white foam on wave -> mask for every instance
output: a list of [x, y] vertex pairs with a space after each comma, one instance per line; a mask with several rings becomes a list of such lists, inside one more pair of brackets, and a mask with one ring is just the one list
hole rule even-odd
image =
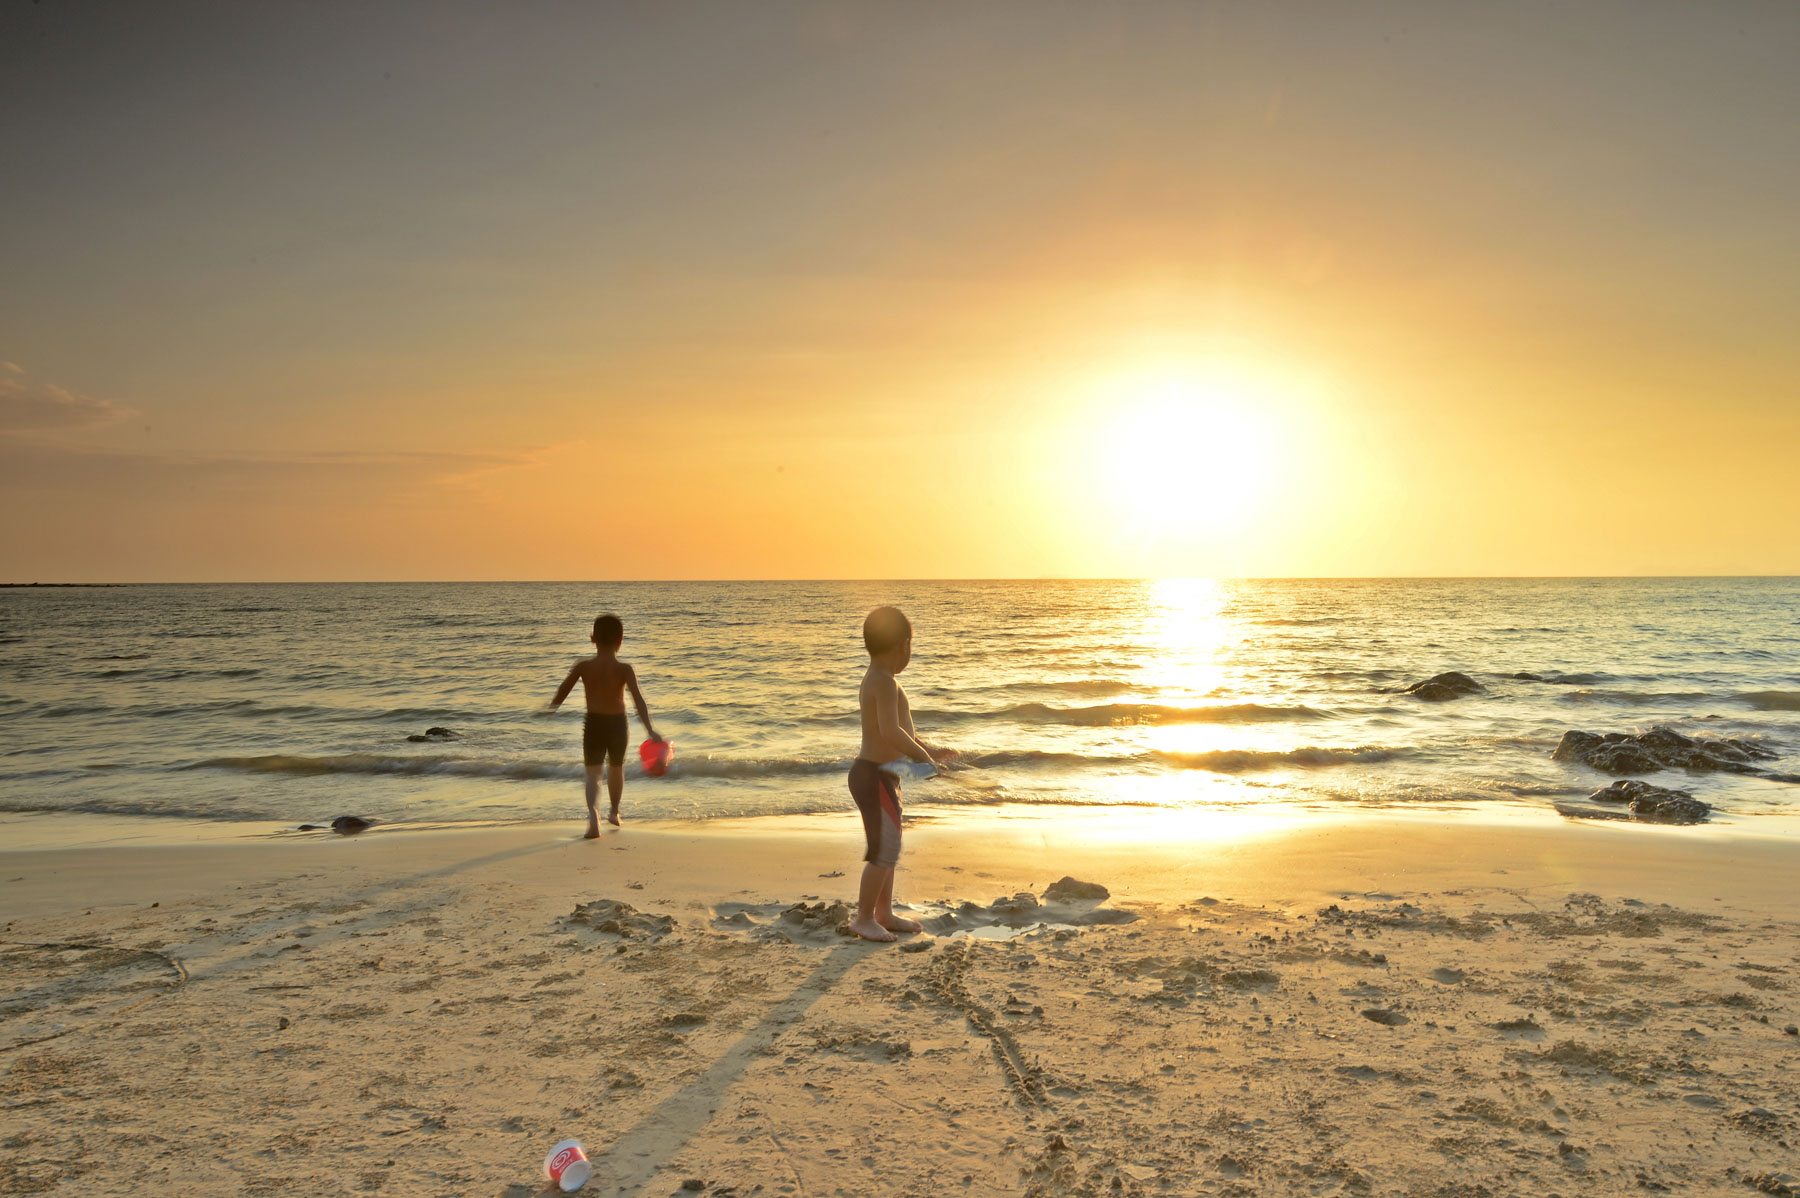
[[1406, 750], [1384, 746], [1362, 746], [1341, 748], [1309, 746], [1287, 750], [1219, 750], [1203, 752], [1156, 752], [1154, 757], [1177, 768], [1226, 773], [1235, 773], [1287, 767], [1318, 768], [1392, 761], [1406, 755]]

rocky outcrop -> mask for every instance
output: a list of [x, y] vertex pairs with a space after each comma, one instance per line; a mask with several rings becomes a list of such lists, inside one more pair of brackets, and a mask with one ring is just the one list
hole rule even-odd
[[1103, 900], [1110, 897], [1110, 890], [1101, 884], [1077, 880], [1070, 876], [1066, 876], [1050, 884], [1043, 893], [1044, 902], [1065, 902], [1073, 900]]
[[1410, 694], [1423, 700], [1441, 702], [1483, 692], [1484, 688], [1472, 678], [1459, 672], [1450, 671], [1403, 689], [1400, 693]]
[[[329, 824], [329, 829], [341, 835], [354, 835], [374, 825], [376, 821], [356, 816], [338, 816]], [[324, 826], [308, 824], [298, 826], [298, 830], [327, 830]]]
[[408, 742], [419, 743], [432, 743], [459, 739], [456, 733], [447, 728], [439, 726], [428, 728], [424, 734], [412, 734], [407, 737]]
[[1711, 806], [1687, 791], [1660, 787], [1638, 780], [1621, 780], [1593, 792], [1589, 799], [1602, 803], [1622, 803], [1627, 805], [1635, 819], [1653, 822], [1688, 825], [1704, 822], [1710, 814]]
[[1775, 759], [1775, 754], [1753, 742], [1743, 740], [1696, 738], [1659, 726], [1637, 736], [1620, 733], [1594, 734], [1576, 730], [1567, 731], [1552, 756], [1554, 760], [1585, 764], [1609, 774], [1622, 775], [1651, 773], [1671, 767], [1699, 771], [1756, 774], [1765, 773], [1755, 762]]

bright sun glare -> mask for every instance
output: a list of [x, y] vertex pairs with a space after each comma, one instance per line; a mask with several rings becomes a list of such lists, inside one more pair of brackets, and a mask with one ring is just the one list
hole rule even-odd
[[1248, 380], [1229, 375], [1165, 372], [1134, 377], [1108, 389], [1099, 437], [1096, 479], [1106, 500], [1135, 526], [1160, 531], [1215, 527], [1252, 515], [1270, 486], [1277, 442], [1263, 393]]

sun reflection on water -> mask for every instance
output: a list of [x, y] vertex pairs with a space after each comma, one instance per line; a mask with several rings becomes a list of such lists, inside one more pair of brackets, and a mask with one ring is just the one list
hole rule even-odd
[[1224, 689], [1228, 654], [1242, 640], [1242, 633], [1225, 615], [1228, 600], [1223, 587], [1215, 580], [1200, 578], [1173, 578], [1157, 580], [1150, 586], [1143, 637], [1152, 655], [1145, 679], [1171, 699], [1211, 696]]

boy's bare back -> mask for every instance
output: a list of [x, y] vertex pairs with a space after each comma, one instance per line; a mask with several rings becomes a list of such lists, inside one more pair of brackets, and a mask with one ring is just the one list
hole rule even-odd
[[625, 690], [629, 686], [636, 690], [635, 672], [630, 665], [607, 653], [601, 653], [577, 662], [572, 671], [582, 682], [588, 711], [602, 714], [625, 714]]

